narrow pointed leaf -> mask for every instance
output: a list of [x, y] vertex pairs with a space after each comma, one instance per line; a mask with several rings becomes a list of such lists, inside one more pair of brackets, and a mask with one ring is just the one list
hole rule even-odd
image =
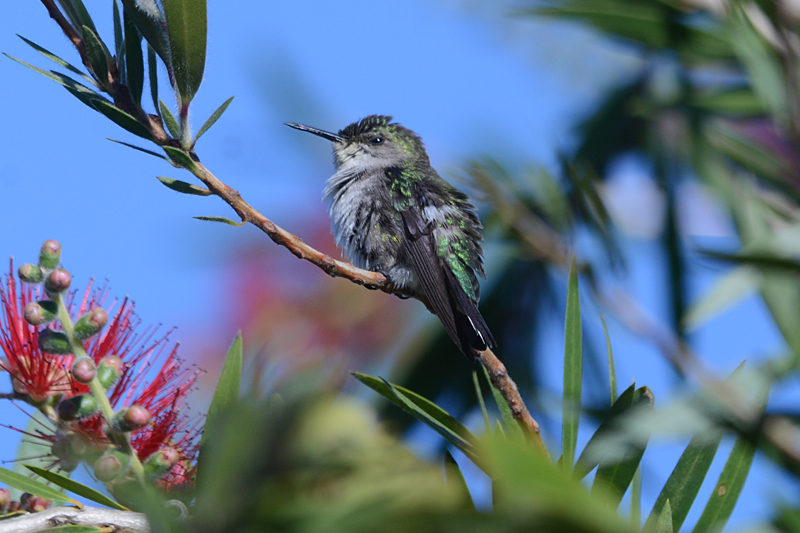
[[630, 504], [631, 508], [630, 513], [630, 523], [637, 528], [641, 527], [641, 510], [642, 488], [642, 480], [641, 465], [637, 469], [631, 484], [631, 499]]
[[81, 0], [58, 0], [60, 4], [75, 30], [83, 37], [82, 33], [82, 27], [87, 26], [96, 32], [96, 29], [94, 23], [85, 6]]
[[572, 471], [574, 463], [577, 441], [581, 402], [582, 374], [582, 329], [576, 257], [573, 253], [569, 274], [567, 297], [565, 327], [565, 345], [562, 412], [562, 462], [567, 471]]
[[80, 507], [83, 506], [79, 502], [66, 496], [56, 489], [39, 481], [14, 471], [0, 467], [0, 482], [24, 492], [26, 492], [52, 500], [76, 505]]
[[107, 496], [92, 488], [82, 484], [70, 478], [43, 468], [26, 464], [25, 467], [41, 477], [62, 488], [92, 501], [111, 508], [126, 511], [131, 510], [126, 507], [118, 503]]
[[192, 100], [202, 81], [205, 64], [207, 33], [207, 15], [206, 0], [162, 0], [167, 27], [171, 58], [175, 79], [176, 87], [182, 105], [186, 105]]
[[697, 301], [690, 306], [682, 320], [688, 332], [703, 325], [749, 295], [757, 289], [762, 277], [761, 273], [751, 265], [742, 265], [719, 279], [710, 290]]
[[179, 193], [201, 196], [209, 196], [212, 194], [209, 190], [202, 187], [178, 180], [166, 177], [157, 177], [158, 180], [167, 187]]
[[164, 102], [161, 100], [159, 100], [159, 107], [164, 123], [168, 130], [170, 134], [173, 138], [180, 138], [180, 128], [178, 123], [176, 119]]
[[149, 84], [152, 101], [155, 109], [159, 110], [158, 83], [158, 65], [155, 50], [148, 44], [147, 48], [148, 66]]
[[477, 438], [466, 427], [444, 410], [432, 402], [409, 390], [393, 384], [379, 378], [356, 372], [351, 372], [354, 377], [386, 398], [405, 411], [432, 428], [467, 455], [474, 460], [475, 456], [475, 445]]
[[[208, 412], [204, 428], [213, 428], [219, 425], [221, 420], [237, 403], [239, 399], [241, 382], [243, 349], [243, 338], [240, 330], [233, 341], [228, 353], [211, 403]], [[208, 456], [208, 443], [210, 439], [205, 430], [201, 439], [197, 471], [197, 486], [201, 486], [206, 468], [204, 458]]]
[[458, 491], [464, 495], [464, 502], [471, 510], [475, 510], [474, 501], [473, 501], [466, 482], [462, 472], [449, 450], [445, 450], [444, 458], [445, 474], [445, 479], [447, 483], [456, 486]]
[[487, 409], [485, 403], [482, 392], [477, 372], [473, 370], [472, 374], [473, 378], [473, 382], [475, 387], [477, 400], [481, 409], [482, 414], [486, 428], [487, 432], [491, 431], [491, 423]]
[[604, 331], [607, 348], [609, 375], [610, 405], [613, 405], [617, 397], [617, 383], [614, 356], [610, 338], [604, 316], [600, 315]]
[[223, 223], [232, 226], [236, 227], [240, 227], [246, 223], [243, 221], [238, 223], [233, 221], [230, 219], [224, 217], [210, 216], [196, 216], [195, 219], [200, 220], [206, 221]]
[[132, 144], [117, 140], [108, 138], [109, 141], [126, 146], [133, 149], [156, 157], [165, 160], [169, 160], [163, 155], [143, 148]]
[[126, 10], [123, 16], [124, 20], [125, 34], [125, 71], [127, 75], [127, 85], [135, 103], [140, 106], [143, 91], [144, 79], [144, 63], [141, 40], [141, 36], [134, 22]]
[[721, 432], [718, 438], [709, 439], [708, 435], [696, 436], [690, 441], [662, 490], [648, 518], [645, 528], [654, 524], [659, 521], [667, 506], [671, 504], [671, 520], [676, 530], [680, 529], [701, 487], [718, 449], [722, 436]]
[[196, 171], [196, 166], [190, 155], [189, 155], [184, 151], [180, 149], [169, 146], [162, 147], [169, 157], [175, 164], [192, 172]]
[[106, 101], [93, 101], [92, 103], [95, 109], [124, 129], [140, 137], [153, 141], [154, 139], [150, 131], [133, 116], [117, 108], [112, 104]]
[[105, 47], [99, 38], [91, 28], [84, 27], [84, 33], [83, 37], [86, 52], [88, 57], [94, 74], [99, 84], [104, 87], [107, 87], [109, 83], [109, 75], [108, 66], [109, 54]]
[[192, 146], [194, 146], [201, 136], [213, 126], [215, 122], [219, 119], [226, 110], [231, 103], [234, 97], [232, 96], [216, 109], [212, 114], [206, 121], [199, 130], [193, 142]]
[[647, 533], [672, 533], [675, 531], [672, 517], [673, 515], [671, 508], [670, 501], [666, 500], [661, 512], [653, 523], [650, 529], [646, 526], [644, 530]]
[[496, 404], [501, 414], [506, 431], [509, 436], [524, 438], [523, 432], [513, 415], [510, 408], [501, 393], [493, 385], [487, 370], [482, 366], [483, 372], [491, 391]]
[[74, 73], [79, 75], [94, 85], [97, 86], [96, 82], [77, 67], [74, 66], [53, 53], [20, 35], [17, 36], [24, 41], [24, 42], [43, 55], [57, 64], [69, 70]]
[[11, 59], [43, 75], [65, 87], [67, 90], [82, 102], [93, 109], [96, 109], [92, 103], [97, 100], [108, 102], [105, 98], [71, 78], [58, 72], [52, 71], [46, 71], [7, 54], [3, 54]]
[[120, 57], [123, 52], [124, 39], [122, 28], [122, 18], [119, 9], [119, 5], [117, 0], [113, 0], [113, 20], [115, 44], [115, 54], [119, 60]]

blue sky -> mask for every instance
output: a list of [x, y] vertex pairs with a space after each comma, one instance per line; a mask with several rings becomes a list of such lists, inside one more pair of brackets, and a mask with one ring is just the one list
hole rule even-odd
[[[220, 122], [199, 142], [197, 150], [205, 165], [279, 225], [298, 232], [305, 221], [326, 216], [321, 197], [323, 181], [331, 172], [330, 145], [282, 126], [289, 120], [334, 131], [370, 113], [389, 114], [424, 137], [434, 166], [444, 175], [454, 172], [466, 158], [491, 154], [513, 166], [533, 162], [553, 167], [558, 150], [569, 146], [571, 127], [611, 81], [629, 71], [635, 60], [590, 34], [562, 25], [509, 18], [500, 9], [469, 2], [416, 0], [402, 4], [383, 2], [209, 2], [209, 50], [204, 81], [193, 106], [195, 128], [228, 96], [237, 96]], [[144, 323], [179, 327], [173, 339], [182, 341], [184, 358], [203, 344], [203, 330], [230, 340], [237, 329], [220, 318], [227, 256], [241, 246], [275, 246], [252, 228], [235, 228], [193, 220], [198, 215], [233, 216], [221, 200], [180, 195], [160, 186], [155, 176], [190, 179], [162, 161], [108, 142], [107, 137], [143, 144], [79, 102], [54, 83], [6, 58], [0, 58], [0, 184], [0, 257], [14, 256], [17, 264], [34, 260], [44, 239], [55, 238], [64, 246], [64, 262], [80, 288], [92, 277], [109, 280], [113, 295], [132, 295]], [[700, 350], [722, 372], [730, 371], [755, 350], [779, 350], [778, 339], [759, 301], [752, 299], [697, 335]], [[15, 37], [16, 32], [77, 64], [75, 54], [39, 2], [7, 2], [0, 9], [0, 51], [49, 69], [48, 61]], [[621, 385], [635, 379], [660, 393], [674, 384], [666, 365], [652, 348], [611, 322]], [[666, 316], [664, 297], [654, 285], [664, 262], [653, 245], [633, 238], [625, 243], [633, 259], [627, 286], [657, 315]], [[758, 474], [747, 484], [738, 518], [762, 516], [781, 481], [765, 461], [757, 460]], [[104, 39], [110, 40], [111, 3], [88, 1]], [[541, 340], [542, 348], [557, 354], [564, 342], [559, 324]], [[24, 417], [8, 404], [0, 404], [2, 421], [24, 425]], [[554, 357], [544, 380], [560, 384], [560, 361]], [[692, 282], [697, 291], [713, 282], [715, 273], [699, 272]], [[662, 465], [645, 464], [645, 472], [664, 479], [669, 472]], [[13, 456], [11, 439], [0, 438], [0, 458]], [[588, 328], [599, 328], [598, 312], [587, 311]], [[729, 335], [744, 325], [750, 328], [748, 335]], [[708, 478], [714, 480], [722, 465], [718, 460]], [[645, 511], [657, 495], [645, 493]], [[676, 460], [681, 448], [665, 452]]]

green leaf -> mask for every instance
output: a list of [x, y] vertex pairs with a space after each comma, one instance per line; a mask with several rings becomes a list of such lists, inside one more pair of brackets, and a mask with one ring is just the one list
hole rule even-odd
[[108, 102], [105, 98], [71, 78], [63, 74], [53, 71], [46, 71], [27, 63], [7, 54], [3, 54], [11, 59], [43, 75], [65, 87], [68, 91], [85, 104], [95, 110], [93, 102], [97, 100]]
[[192, 144], [193, 147], [201, 136], [213, 126], [215, 122], [219, 119], [231, 103], [234, 97], [232, 96], [216, 109], [212, 114], [206, 121], [199, 130]]
[[115, 53], [117, 57], [118, 63], [117, 65], [119, 70], [119, 62], [124, 51], [123, 45], [125, 44], [124, 41], [122, 26], [122, 18], [119, 9], [119, 5], [117, 0], [112, 0], [113, 6], [113, 21], [115, 45]]
[[167, 187], [177, 192], [193, 195], [204, 196], [208, 196], [212, 194], [209, 190], [202, 187], [178, 180], [166, 177], [157, 177], [158, 180]]
[[121, 127], [133, 134], [151, 141], [155, 140], [150, 131], [133, 116], [119, 109], [112, 104], [104, 100], [95, 100], [91, 102], [95, 109]]
[[481, 387], [480, 386], [479, 379], [477, 371], [473, 370], [472, 374], [474, 387], [475, 387], [476, 395], [482, 414], [487, 431], [491, 432], [491, 422], [484, 400]]
[[657, 526], [666, 509], [671, 509], [670, 517], [676, 531], [680, 529], [701, 487], [707, 473], [713, 461], [722, 438], [721, 431], [718, 437], [710, 439], [708, 435], [696, 435], [690, 441], [658, 497], [645, 526], [645, 531], [649, 527], [655, 527], [656, 531], [660, 531]]
[[602, 312], [600, 316], [604, 331], [607, 349], [608, 357], [610, 396], [610, 405], [613, 405], [617, 398], [617, 383], [613, 351], [605, 319]]
[[196, 166], [190, 155], [181, 149], [169, 146], [164, 146], [162, 147], [169, 157], [175, 164], [192, 172], [197, 171]]
[[144, 62], [142, 50], [141, 37], [136, 25], [127, 11], [123, 13], [125, 32], [125, 63], [127, 78], [127, 85], [135, 103], [140, 107], [143, 90], [144, 78]]
[[158, 68], [156, 54], [153, 48], [148, 44], [147, 48], [148, 54], [148, 64], [149, 84], [152, 101], [155, 109], [159, 110], [158, 85]]
[[131, 510], [111, 499], [107, 496], [92, 488], [82, 484], [72, 479], [40, 467], [26, 464], [25, 467], [41, 477], [62, 488], [96, 503], [115, 509], [126, 511]]
[[109, 141], [126, 146], [133, 149], [156, 157], [165, 160], [169, 160], [163, 155], [150, 150], [145, 149], [129, 143], [108, 138]]
[[180, 138], [180, 128], [178, 123], [174, 116], [166, 105], [163, 101], [159, 99], [159, 107], [161, 115], [168, 130], [170, 134], [173, 138]]
[[66, 496], [56, 489], [39, 481], [14, 471], [0, 467], [0, 482], [4, 483], [10, 487], [55, 501], [73, 504], [82, 507], [79, 502]]
[[169, 50], [173, 67], [175, 83], [181, 105], [186, 105], [192, 100], [202, 81], [205, 63], [207, 35], [207, 9], [205, 0], [162, 0], [170, 46]]
[[92, 84], [97, 86], [97, 82], [95, 80], [88, 76], [78, 68], [69, 63], [53, 53], [20, 35], [17, 36], [35, 50], [62, 67], [67, 69], [76, 74], [81, 76]]
[[78, 34], [83, 38], [82, 31], [83, 26], [87, 26], [93, 30], [96, 31], [95, 25], [83, 3], [81, 0], [58, 0], [65, 13], [70, 20], [71, 24]]
[[[162, 13], [158, 10], [158, 6], [156, 2], [148, 3], [140, 3], [135, 0], [121, 0], [124, 9], [135, 23], [139, 32], [145, 39], [166, 65], [168, 71], [172, 72], [172, 66], [169, 54], [167, 52], [167, 38], [163, 26], [164, 22]], [[154, 8], [154, 12], [146, 12], [138, 8], [139, 5], [146, 6], [150, 6]]]
[[660, 513], [657, 518], [653, 523], [649, 530], [646, 525], [644, 531], [647, 533], [673, 533], [675, 530], [673, 522], [673, 514], [671, 510], [670, 500], [666, 500]]
[[224, 217], [210, 216], [196, 216], [195, 219], [200, 220], [206, 221], [223, 223], [232, 226], [236, 227], [240, 227], [244, 225], [245, 221], [238, 222], [238, 223]]
[[765, 106], [756, 96], [750, 88], [735, 88], [716, 91], [694, 97], [692, 103], [696, 107], [713, 113], [726, 114], [738, 117], [744, 117], [756, 115], [763, 115], [765, 112]]
[[432, 402], [413, 392], [400, 386], [394, 385], [382, 379], [357, 372], [350, 372], [354, 377], [389, 400], [397, 406], [435, 430], [452, 444], [458, 448], [474, 461], [478, 460], [474, 449], [478, 439], [466, 427], [444, 410]]
[[562, 404], [562, 463], [568, 472], [572, 471], [574, 463], [580, 415], [582, 378], [582, 331], [576, 256], [573, 253], [569, 274], [567, 297], [565, 327], [564, 388]]
[[[213, 428], [220, 425], [220, 420], [239, 402], [242, 369], [243, 341], [241, 331], [239, 331], [233, 341], [228, 353], [211, 403], [208, 412], [204, 428]], [[204, 458], [208, 456], [209, 436], [205, 430], [201, 439], [199, 456], [197, 468], [197, 486], [201, 486], [206, 469]]]
[[444, 458], [445, 476], [445, 481], [449, 484], [456, 486], [459, 492], [463, 493], [465, 505], [472, 510], [476, 510], [466, 482], [462, 472], [449, 450], [445, 450]]
[[630, 523], [638, 529], [641, 525], [641, 510], [642, 488], [642, 483], [641, 464], [637, 469], [631, 482], [630, 519]]
[[86, 53], [89, 59], [94, 75], [101, 87], [109, 87], [109, 77], [108, 62], [110, 57], [106, 48], [99, 38], [91, 28], [84, 26], [83, 31], [83, 36]]
[[762, 277], [761, 273], [751, 266], [743, 265], [720, 278], [709, 291], [696, 302], [689, 307], [683, 319], [684, 324], [688, 331], [699, 327], [746, 297], [757, 289]]
[[500, 392], [496, 389], [492, 383], [486, 367], [482, 366], [485, 378], [489, 384], [493, 397], [502, 417], [506, 431], [509, 436], [524, 438], [524, 433], [514, 417], [509, 406]]

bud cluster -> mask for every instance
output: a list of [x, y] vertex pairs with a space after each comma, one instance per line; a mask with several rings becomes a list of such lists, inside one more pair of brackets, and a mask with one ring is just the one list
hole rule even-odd
[[0, 488], [0, 515], [15, 513], [21, 511], [26, 511], [31, 513], [45, 510], [49, 508], [52, 504], [51, 500], [36, 496], [26, 492], [22, 493], [18, 501], [11, 500], [11, 496], [9, 490], [4, 488]]

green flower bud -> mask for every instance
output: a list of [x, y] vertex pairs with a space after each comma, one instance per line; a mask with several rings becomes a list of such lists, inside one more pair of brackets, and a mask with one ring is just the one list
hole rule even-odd
[[55, 269], [58, 265], [60, 261], [61, 251], [61, 246], [56, 240], [48, 240], [43, 245], [40, 252], [39, 260], [39, 264], [42, 268], [50, 270]]
[[169, 472], [172, 468], [180, 459], [180, 453], [174, 448], [170, 447], [166, 447], [155, 452], [148, 457], [144, 464], [144, 472], [148, 479], [153, 480], [160, 478]]
[[39, 348], [45, 353], [57, 355], [64, 355], [72, 353], [72, 348], [70, 345], [68, 337], [65, 333], [56, 331], [47, 328], [39, 332], [38, 339]]
[[66, 421], [81, 419], [94, 415], [98, 410], [98, 404], [95, 398], [88, 394], [80, 395], [61, 401], [58, 406], [58, 414], [60, 419]]
[[95, 462], [93, 468], [95, 476], [101, 481], [106, 483], [118, 478], [128, 466], [130, 462], [130, 457], [116, 450], [112, 450], [99, 458]]
[[44, 274], [38, 265], [28, 264], [24, 264], [18, 268], [18, 274], [21, 281], [26, 283], [35, 284], [41, 283], [44, 279]]
[[79, 461], [76, 457], [69, 456], [59, 459], [58, 465], [60, 469], [67, 472], [71, 472], [75, 470], [79, 465]]
[[25, 320], [29, 325], [37, 326], [46, 324], [52, 321], [57, 317], [58, 309], [57, 304], [50, 300], [41, 300], [43, 301], [29, 303], [24, 309], [23, 314]]
[[106, 390], [110, 390], [113, 385], [121, 378], [124, 367], [122, 359], [115, 355], [108, 355], [100, 359], [97, 371], [97, 378]]
[[112, 419], [111, 426], [114, 431], [123, 432], [128, 432], [137, 430], [148, 425], [152, 420], [149, 412], [143, 407], [139, 405], [133, 405], [125, 409], [121, 410], [116, 413]]
[[92, 309], [86, 314], [79, 318], [74, 325], [74, 333], [76, 338], [80, 340], [86, 340], [100, 332], [103, 327], [108, 323], [108, 316], [106, 311], [99, 307]]
[[62, 292], [68, 289], [72, 281], [70, 273], [66, 270], [61, 268], [57, 268], [50, 273], [45, 280], [44, 286], [48, 294], [54, 294]]
[[97, 371], [93, 361], [88, 358], [82, 358], [74, 361], [72, 368], [72, 374], [76, 381], [86, 384], [92, 381], [96, 375]]

